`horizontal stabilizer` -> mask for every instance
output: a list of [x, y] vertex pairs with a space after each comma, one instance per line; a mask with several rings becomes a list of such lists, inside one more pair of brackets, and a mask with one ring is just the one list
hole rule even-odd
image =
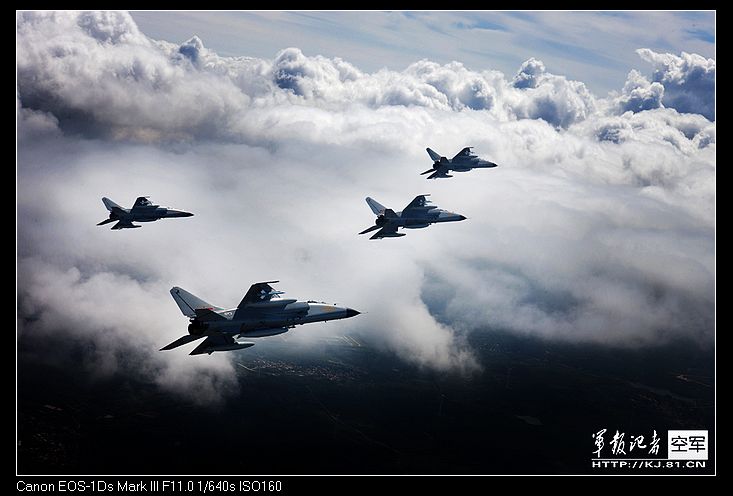
[[368, 233], [381, 228], [382, 227], [378, 225], [374, 225], [360, 232], [359, 235]]
[[435, 171], [435, 170], [436, 169], [433, 168], [429, 169], [419, 174], [422, 175], [423, 175], [431, 173]]
[[169, 344], [159, 350], [160, 351], [170, 350], [181, 346], [201, 338], [205, 336], [202, 335], [186, 335]]
[[97, 224], [97, 226], [101, 226], [109, 223], [117, 221], [117, 219], [109, 218]]
[[405, 235], [403, 234], [396, 234], [397, 232], [398, 226], [389, 222], [388, 224], [383, 227], [373, 235], [369, 239], [380, 239], [384, 237], [397, 237]]

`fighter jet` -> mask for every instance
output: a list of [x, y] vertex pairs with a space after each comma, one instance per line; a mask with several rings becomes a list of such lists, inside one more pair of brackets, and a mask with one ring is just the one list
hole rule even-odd
[[131, 209], [123, 208], [108, 198], [104, 197], [102, 199], [105, 206], [110, 212], [109, 218], [97, 224], [99, 226], [118, 221], [111, 229], [116, 230], [128, 228], [137, 228], [142, 227], [131, 223], [133, 222], [151, 222], [162, 218], [181, 217], [189, 217], [194, 215], [192, 213], [169, 209], [152, 204], [148, 199], [150, 197], [138, 197]]
[[458, 221], [466, 220], [465, 216], [439, 209], [435, 206], [430, 205], [425, 195], [418, 195], [400, 212], [396, 212], [383, 206], [369, 196], [365, 199], [371, 209], [377, 216], [374, 226], [370, 227], [359, 233], [361, 235], [379, 229], [370, 239], [380, 239], [386, 237], [400, 237], [406, 234], [397, 232], [398, 227], [413, 229], [426, 227], [434, 223]]
[[270, 336], [285, 333], [297, 325], [352, 317], [361, 313], [350, 308], [312, 301], [306, 302], [281, 298], [282, 291], [275, 291], [270, 285], [280, 281], [268, 281], [253, 284], [239, 304], [237, 308], [228, 310], [211, 305], [179, 287], [174, 287], [169, 291], [183, 314], [191, 319], [188, 328], [188, 334], [160, 349], [160, 351], [173, 349], [198, 339], [205, 338], [189, 355], [194, 355], [247, 348], [256, 344], [242, 339]]
[[498, 167], [495, 163], [480, 159], [470, 150], [474, 147], [466, 147], [450, 160], [445, 157], [441, 156], [429, 148], [426, 149], [428, 153], [434, 162], [433, 168], [424, 171], [419, 175], [431, 174], [427, 179], [444, 178], [453, 177], [447, 173], [450, 171], [461, 172], [469, 171], [475, 168], [489, 168]]

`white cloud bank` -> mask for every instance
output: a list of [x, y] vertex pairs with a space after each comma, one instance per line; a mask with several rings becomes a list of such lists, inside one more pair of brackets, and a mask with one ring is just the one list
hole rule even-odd
[[[468, 331], [498, 329], [550, 338], [624, 346], [652, 345], [683, 338], [708, 346], [714, 329], [714, 231], [715, 185], [714, 61], [683, 53], [681, 57], [639, 50], [641, 57], [655, 66], [651, 80], [632, 70], [621, 93], [598, 99], [580, 82], [547, 72], [541, 60], [528, 59], [512, 78], [492, 69], [476, 72], [458, 62], [442, 65], [423, 59], [402, 70], [365, 73], [344, 60], [305, 55], [295, 47], [282, 50], [272, 60], [219, 57], [195, 36], [181, 46], [145, 37], [126, 13], [19, 12], [17, 19], [19, 320], [22, 333], [63, 333], [95, 343], [89, 359], [95, 369], [134, 371], [167, 388], [210, 399], [233, 387], [231, 355], [217, 354], [200, 361], [179, 353], [154, 351], [182, 333], [186, 324], [166, 291], [177, 284], [218, 305], [235, 305], [251, 282], [277, 277], [291, 296], [338, 301], [368, 313], [347, 321], [298, 328], [287, 337], [306, 346], [314, 334], [358, 330], [413, 363], [449, 370], [475, 370], [478, 362], [463, 338]], [[465, 222], [410, 232], [406, 238], [373, 242], [354, 234], [374, 221], [362, 198], [369, 195], [398, 210], [420, 193], [431, 193], [437, 205], [469, 216]], [[143, 193], [164, 204], [196, 212], [195, 218], [164, 221], [133, 231], [113, 232], [93, 225], [107, 216], [99, 199], [106, 195], [125, 205]], [[427, 145], [449, 156], [468, 144], [501, 167], [432, 183], [417, 175], [428, 166]]]

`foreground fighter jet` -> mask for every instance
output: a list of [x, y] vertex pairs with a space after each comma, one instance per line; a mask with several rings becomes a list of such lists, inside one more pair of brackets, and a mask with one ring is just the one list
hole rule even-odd
[[466, 220], [465, 216], [439, 209], [435, 206], [430, 205], [424, 194], [416, 197], [400, 212], [396, 212], [383, 206], [368, 196], [365, 200], [377, 217], [375, 225], [359, 233], [364, 234], [379, 229], [370, 239], [380, 239], [386, 237], [400, 237], [406, 234], [397, 232], [398, 227], [409, 228], [424, 228], [434, 223]]
[[128, 228], [137, 228], [142, 227], [131, 223], [134, 222], [151, 222], [162, 218], [179, 217], [189, 217], [194, 215], [192, 213], [164, 208], [153, 204], [148, 199], [148, 197], [138, 197], [131, 209], [123, 208], [105, 196], [102, 200], [107, 209], [110, 211], [109, 218], [97, 224], [98, 226], [117, 221], [111, 230], [116, 230]]
[[237, 308], [227, 310], [212, 305], [178, 287], [173, 287], [170, 292], [183, 314], [190, 318], [189, 333], [164, 347], [160, 351], [173, 349], [201, 338], [205, 338], [189, 355], [194, 355], [247, 348], [255, 344], [240, 339], [270, 336], [285, 333], [296, 325], [324, 321], [348, 318], [360, 314], [356, 310], [323, 303], [308, 302], [280, 298], [281, 291], [275, 291], [270, 285], [279, 281], [253, 283]]
[[447, 173], [450, 171], [461, 172], [469, 171], [475, 168], [492, 168], [497, 166], [497, 164], [481, 159], [471, 152], [472, 147], [466, 147], [450, 160], [445, 157], [441, 156], [429, 148], [426, 149], [428, 153], [434, 162], [433, 168], [427, 170], [421, 173], [421, 175], [432, 173], [427, 179], [444, 178], [453, 177]]

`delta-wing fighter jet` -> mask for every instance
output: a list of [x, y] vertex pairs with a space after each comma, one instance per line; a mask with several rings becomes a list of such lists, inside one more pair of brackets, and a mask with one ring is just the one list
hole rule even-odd
[[128, 228], [138, 228], [142, 226], [135, 225], [131, 222], [150, 222], [158, 220], [162, 218], [183, 217], [189, 217], [194, 215], [192, 213], [169, 209], [152, 204], [147, 197], [138, 197], [131, 209], [124, 208], [104, 196], [102, 200], [105, 206], [110, 211], [109, 218], [97, 224], [99, 226], [113, 222], [117, 222], [111, 229], [116, 230]]
[[380, 239], [386, 237], [400, 237], [406, 234], [397, 232], [399, 227], [412, 229], [428, 227], [430, 224], [444, 222], [460, 221], [465, 220], [465, 216], [437, 208], [426, 199], [426, 195], [418, 195], [400, 212], [396, 212], [383, 206], [369, 196], [365, 200], [377, 217], [374, 225], [359, 233], [363, 234], [380, 229], [369, 239]]
[[429, 155], [434, 162], [433, 167], [421, 173], [423, 175], [431, 173], [428, 179], [443, 178], [453, 177], [447, 173], [451, 171], [458, 172], [465, 172], [477, 168], [493, 168], [498, 166], [495, 163], [481, 159], [470, 150], [474, 147], [466, 147], [451, 159], [441, 156], [437, 153], [429, 148], [426, 149]]
[[271, 285], [279, 281], [268, 281], [253, 284], [236, 309], [225, 309], [211, 305], [179, 287], [174, 287], [169, 291], [183, 314], [189, 318], [188, 334], [162, 348], [160, 351], [173, 349], [201, 338], [205, 338], [189, 355], [194, 355], [247, 348], [255, 344], [244, 339], [270, 336], [285, 333], [297, 325], [352, 317], [361, 313], [350, 308], [311, 301], [304, 302], [280, 297], [283, 292], [274, 290]]

